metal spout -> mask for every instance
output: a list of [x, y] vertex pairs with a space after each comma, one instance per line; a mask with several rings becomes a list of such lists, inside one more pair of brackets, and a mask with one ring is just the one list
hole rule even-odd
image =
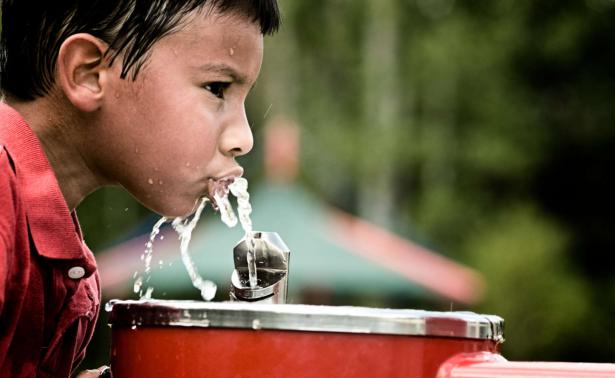
[[[231, 277], [231, 290], [230, 294], [231, 300], [265, 303], [286, 303], [288, 282], [290, 250], [276, 232], [264, 232], [254, 231], [246, 235], [235, 247], [233, 251], [235, 269]], [[257, 286], [251, 287], [249, 281], [248, 256], [249, 251], [253, 251], [256, 266]]]

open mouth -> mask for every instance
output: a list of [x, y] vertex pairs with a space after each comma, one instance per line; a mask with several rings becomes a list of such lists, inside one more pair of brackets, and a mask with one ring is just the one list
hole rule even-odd
[[208, 192], [205, 196], [209, 199], [215, 210], [217, 210], [217, 204], [216, 197], [220, 198], [228, 196], [229, 190], [229, 186], [235, 181], [235, 177], [224, 177], [226, 178], [216, 179], [210, 178], [208, 181]]

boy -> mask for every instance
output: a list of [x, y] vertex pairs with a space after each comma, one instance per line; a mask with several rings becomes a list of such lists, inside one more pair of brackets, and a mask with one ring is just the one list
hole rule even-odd
[[[4, 101], [0, 105], [0, 376], [5, 377], [67, 377], [83, 357], [99, 311], [100, 295], [95, 260], [83, 241], [74, 211], [85, 196], [103, 185], [121, 185], [151, 210], [168, 217], [185, 216], [193, 212], [200, 197], [206, 196], [213, 181], [243, 174], [234, 158], [250, 151], [253, 142], [243, 103], [259, 72], [262, 59], [263, 36], [278, 30], [279, 16], [276, 0], [121, 0], [75, 1], [3, 0], [0, 81]], [[99, 370], [81, 373], [80, 377], [98, 376]]]

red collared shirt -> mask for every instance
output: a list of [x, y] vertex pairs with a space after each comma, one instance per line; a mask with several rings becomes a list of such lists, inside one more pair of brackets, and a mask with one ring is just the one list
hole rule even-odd
[[5, 104], [0, 103], [0, 377], [67, 377], [84, 356], [86, 347], [91, 338], [100, 307], [100, 293], [98, 275], [93, 255], [84, 243], [75, 214], [69, 211], [53, 171], [35, 134], [16, 111]]

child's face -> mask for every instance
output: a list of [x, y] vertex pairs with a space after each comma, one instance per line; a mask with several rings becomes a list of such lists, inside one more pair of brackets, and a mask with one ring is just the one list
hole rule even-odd
[[191, 213], [199, 199], [207, 193], [209, 180], [242, 175], [242, 169], [235, 161], [235, 157], [250, 152], [253, 143], [252, 134], [246, 117], [244, 101], [259, 74], [263, 52], [263, 37], [257, 24], [242, 16], [231, 14], [214, 14], [195, 14], [181, 30], [162, 39], [153, 46], [150, 56], [135, 81], [119, 79], [120, 64], [114, 64], [113, 73], [108, 78], [107, 92], [95, 132], [91, 134], [97, 168], [105, 179], [121, 184], [147, 207], [165, 216], [184, 216]]

